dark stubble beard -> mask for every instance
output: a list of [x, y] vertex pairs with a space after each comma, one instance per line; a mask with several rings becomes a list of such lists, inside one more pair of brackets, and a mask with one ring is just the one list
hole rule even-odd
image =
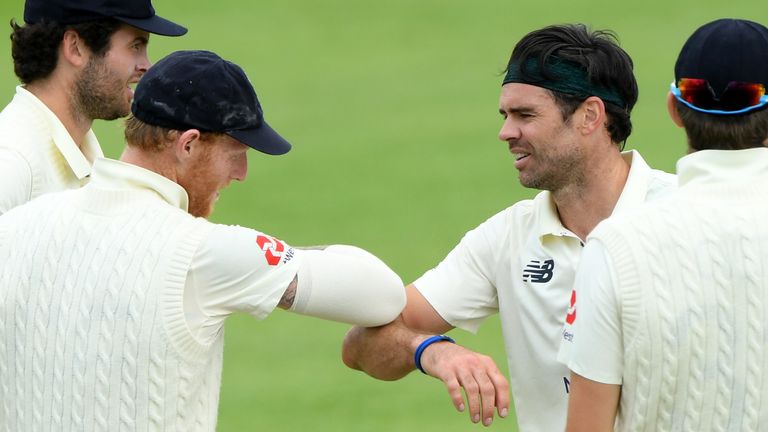
[[81, 115], [89, 119], [112, 120], [127, 116], [130, 111], [130, 107], [125, 97], [126, 82], [108, 69], [106, 62], [103, 57], [92, 57], [87, 63], [80, 76], [75, 83], [73, 99], [75, 110]]

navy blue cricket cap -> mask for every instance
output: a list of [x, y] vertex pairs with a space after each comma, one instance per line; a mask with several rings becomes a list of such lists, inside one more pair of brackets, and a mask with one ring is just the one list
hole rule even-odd
[[55, 22], [61, 24], [78, 24], [106, 18], [111, 18], [150, 33], [166, 36], [181, 36], [188, 32], [186, 28], [156, 15], [150, 0], [25, 0], [24, 21], [28, 24], [35, 24], [42, 21]]
[[254, 90], [244, 71], [238, 66], [209, 51], [177, 51], [160, 60], [145, 73], [137, 85], [131, 109], [134, 116], [145, 123], [169, 129], [180, 130], [198, 129], [203, 132], [217, 132], [224, 133], [250, 147], [267, 154], [278, 155], [287, 153], [292, 146], [264, 121], [263, 112]]
[[704, 25], [695, 31], [683, 46], [675, 65], [675, 83], [684, 78], [705, 79], [719, 95], [731, 81], [765, 84], [768, 88], [768, 28], [755, 22], [739, 19], [719, 19]]

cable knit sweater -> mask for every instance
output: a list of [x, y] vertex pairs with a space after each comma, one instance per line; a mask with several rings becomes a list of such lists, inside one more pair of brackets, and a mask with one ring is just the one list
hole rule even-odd
[[638, 214], [606, 220], [589, 237], [603, 244], [613, 268], [618, 321], [622, 340], [603, 342], [623, 346], [623, 364], [619, 369], [622, 385], [618, 429], [630, 431], [703, 431], [707, 430], [756, 431], [768, 426], [768, 223], [768, 149], [761, 148], [741, 151], [705, 151], [686, 156], [678, 166], [681, 188], [671, 199], [649, 206]]
[[[0, 217], [0, 352], [0, 431], [90, 431], [147, 430], [178, 431], [211, 430], [215, 429], [222, 360], [223, 334], [207, 346], [196, 341], [186, 327], [182, 298], [186, 271], [199, 242], [205, 237], [212, 225], [164, 203], [150, 190], [101, 190], [89, 187], [80, 190], [47, 195]], [[16, 248], [2, 247], [12, 242]]]

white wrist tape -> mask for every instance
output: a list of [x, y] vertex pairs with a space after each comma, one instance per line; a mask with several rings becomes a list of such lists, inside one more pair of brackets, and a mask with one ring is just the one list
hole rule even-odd
[[305, 315], [367, 327], [377, 326], [389, 323], [397, 317], [405, 306], [406, 300], [404, 286], [398, 275], [379, 259], [365, 250], [353, 246], [339, 245], [332, 245], [323, 250], [310, 250], [302, 251], [302, 263], [298, 271], [298, 287], [291, 311]]

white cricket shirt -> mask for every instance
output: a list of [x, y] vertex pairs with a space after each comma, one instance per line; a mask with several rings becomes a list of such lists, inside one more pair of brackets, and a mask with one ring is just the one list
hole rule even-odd
[[[498, 312], [500, 316], [509, 366], [510, 381], [519, 427], [522, 432], [564, 430], [566, 416], [569, 371], [565, 365], [558, 363], [556, 358], [575, 273], [582, 250], [581, 239], [562, 226], [549, 191], [543, 191], [532, 200], [521, 201], [497, 214], [467, 234], [439, 265], [413, 283], [440, 315], [453, 326], [475, 332], [486, 317]], [[630, 210], [649, 200], [661, 195], [675, 184], [674, 175], [651, 169], [636, 151], [622, 153], [623, 157], [631, 165], [627, 181], [613, 213]]]
[[17, 86], [14, 98], [0, 113], [0, 215], [16, 206], [24, 203], [44, 193], [80, 187], [87, 183], [93, 161], [104, 154], [92, 130], [87, 131], [82, 149], [77, 146], [62, 123], [46, 105], [22, 86]]

